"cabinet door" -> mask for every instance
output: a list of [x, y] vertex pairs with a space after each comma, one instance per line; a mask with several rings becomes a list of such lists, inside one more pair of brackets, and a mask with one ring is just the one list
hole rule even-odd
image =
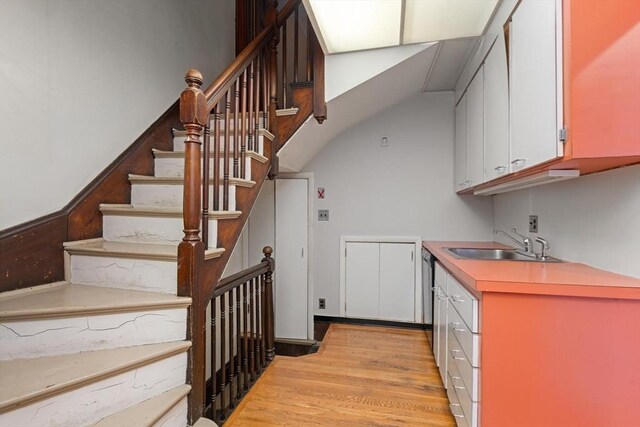
[[407, 243], [380, 243], [380, 274], [379, 319], [411, 322], [415, 321], [415, 245]]
[[440, 294], [441, 292], [439, 286], [434, 284], [435, 289], [433, 294], [434, 302], [434, 308], [433, 325], [432, 329], [433, 337], [432, 341], [433, 345], [432, 351], [433, 351], [436, 366], [440, 365], [439, 351], [440, 323]]
[[379, 257], [380, 259], [379, 243], [372, 243], [350, 242], [346, 244], [346, 262], [345, 266], [346, 280], [345, 284], [346, 288], [346, 317], [369, 318], [377, 319], [379, 316], [379, 290], [380, 286], [379, 277]]
[[438, 324], [439, 333], [438, 358], [440, 362], [439, 367], [439, 372], [445, 388], [448, 388], [447, 372], [448, 358], [448, 331], [447, 324], [448, 298], [442, 290], [439, 302], [440, 305], [439, 310], [439, 326]]
[[484, 182], [484, 69], [482, 65], [471, 82], [467, 91], [467, 122], [466, 167], [467, 181], [468, 186], [474, 186]]
[[509, 31], [510, 37], [510, 105], [511, 159], [512, 171], [517, 171], [555, 158], [560, 155], [558, 145], [556, 74], [556, 0], [523, 0], [514, 13]]
[[454, 155], [454, 183], [455, 191], [459, 191], [467, 188], [466, 181], [466, 140], [467, 136], [466, 123], [466, 110], [467, 98], [465, 93], [455, 108], [455, 132]]
[[484, 114], [485, 120], [484, 124], [485, 144], [485, 179], [488, 181], [503, 175], [509, 172], [509, 114], [508, 71], [504, 33], [500, 32], [484, 63]]

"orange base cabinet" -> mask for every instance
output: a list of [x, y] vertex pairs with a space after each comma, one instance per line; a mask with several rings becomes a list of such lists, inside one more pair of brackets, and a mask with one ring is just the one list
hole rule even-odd
[[484, 292], [482, 300], [482, 367], [481, 390], [482, 400], [481, 425], [487, 427], [547, 427], [551, 426], [574, 427], [640, 426], [640, 300], [609, 299]]

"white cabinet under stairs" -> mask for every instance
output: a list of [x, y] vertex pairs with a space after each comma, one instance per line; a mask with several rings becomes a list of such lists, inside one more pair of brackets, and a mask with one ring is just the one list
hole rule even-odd
[[[174, 134], [174, 151], [155, 151], [155, 176], [129, 175], [133, 195], [130, 204], [104, 204], [100, 206], [103, 217], [103, 237], [66, 243], [64, 249], [66, 281], [48, 284], [0, 294], [0, 426], [5, 427], [40, 426], [85, 426], [98, 425], [102, 427], [147, 426], [182, 427], [187, 426], [187, 396], [191, 388], [186, 383], [188, 352], [192, 344], [186, 340], [187, 314], [192, 299], [177, 296], [177, 247], [183, 236], [182, 199], [184, 167], [184, 133], [177, 130]], [[246, 178], [230, 178], [228, 209], [215, 211], [210, 205], [207, 259], [219, 257], [225, 249], [216, 247], [219, 222], [237, 218], [242, 214], [236, 208], [236, 188], [254, 186], [255, 182], [250, 179], [252, 166], [269, 161], [264, 155], [264, 139], [274, 136], [260, 128], [254, 149], [246, 152], [244, 168]], [[229, 169], [233, 175], [234, 157], [231, 153]]]

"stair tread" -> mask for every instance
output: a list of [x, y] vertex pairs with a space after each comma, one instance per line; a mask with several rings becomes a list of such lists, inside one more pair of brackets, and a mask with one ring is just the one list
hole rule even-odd
[[[152, 149], [153, 154], [157, 158], [184, 158], [185, 151], [181, 150], [165, 151], [164, 150]], [[252, 150], [246, 150], [246, 155], [263, 163], [267, 162], [268, 158], [257, 152]], [[211, 154], [212, 157], [215, 153], [213, 150]], [[231, 153], [235, 152], [231, 149]]]
[[[129, 174], [129, 180], [131, 183], [144, 184], [154, 184], [177, 185], [183, 185], [184, 181], [184, 177], [160, 177], [143, 175]], [[229, 177], [229, 184], [241, 187], [251, 187], [256, 184], [255, 181], [247, 179]], [[213, 176], [210, 179], [210, 185], [213, 185]], [[220, 176], [220, 186], [223, 180]]]
[[86, 315], [90, 314], [128, 312], [137, 310], [179, 308], [187, 308], [191, 303], [191, 297], [180, 297], [168, 294], [75, 284], [67, 282], [57, 282], [52, 284], [33, 287], [14, 293], [0, 294], [0, 321], [69, 316], [81, 314]]
[[[144, 207], [134, 206], [130, 204], [101, 204], [100, 209], [103, 214], [122, 215], [152, 216], [173, 217], [183, 218], [183, 209], [178, 207]], [[237, 218], [241, 215], [241, 211], [209, 211], [209, 219], [233, 219]]]
[[183, 352], [190, 348], [191, 344], [188, 340], [168, 343], [143, 345], [132, 347], [93, 351], [57, 356], [50, 356], [32, 359], [20, 359], [0, 362], [0, 412], [39, 400], [57, 394], [80, 387]]
[[95, 427], [120, 427], [124, 426], [151, 427], [157, 422], [190, 392], [191, 386], [186, 384], [172, 389], [159, 395], [104, 418], [95, 425]]
[[[64, 247], [67, 252], [71, 254], [91, 254], [99, 256], [118, 256], [122, 257], [152, 259], [173, 261], [177, 260], [177, 245], [129, 242], [114, 242], [106, 241], [100, 238], [81, 241], [69, 242], [64, 243]], [[208, 259], [219, 257], [224, 252], [224, 248], [215, 248], [205, 251], [205, 258]]]

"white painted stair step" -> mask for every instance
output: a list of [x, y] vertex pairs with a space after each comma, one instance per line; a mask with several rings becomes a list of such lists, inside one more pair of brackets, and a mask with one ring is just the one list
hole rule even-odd
[[139, 345], [186, 340], [186, 326], [187, 309], [191, 303], [191, 298], [155, 293], [125, 290], [111, 288], [71, 284], [67, 282], [58, 282], [0, 294], [0, 360], [12, 360], [20, 358], [32, 358]]
[[[154, 150], [154, 176], [159, 177], [184, 177], [184, 151], [164, 151]], [[245, 160], [245, 175], [248, 179], [253, 178], [252, 173], [252, 167], [253, 159], [262, 163], [266, 163], [269, 159], [255, 152], [251, 151], [246, 153]], [[234, 160], [232, 154], [229, 159], [229, 171], [232, 176], [233, 174]], [[221, 158], [219, 164], [220, 170], [224, 169], [224, 159]], [[214, 160], [212, 155], [210, 162], [210, 170], [213, 170]], [[239, 175], [241, 172], [240, 167], [242, 162], [239, 157], [238, 161]]]
[[24, 427], [26, 419], [31, 426], [84, 426], [93, 424], [112, 414], [185, 384], [187, 364], [187, 351], [191, 345], [189, 341], [176, 342], [103, 350], [66, 355], [0, 362], [0, 424], [4, 427]]
[[[108, 242], [101, 238], [72, 242], [68, 242], [64, 244], [65, 249], [70, 258], [65, 265], [65, 274], [69, 281], [86, 285], [100, 286], [143, 291], [157, 292], [176, 295], [177, 289], [177, 245], [168, 245], [140, 243]], [[224, 252], [224, 248], [216, 248], [205, 251], [205, 259], [217, 258]]]
[[[131, 183], [131, 204], [135, 206], [176, 207], [182, 207], [183, 201], [183, 178], [169, 177], [155, 177], [136, 175], [129, 175], [129, 179]], [[252, 188], [255, 183], [254, 181], [236, 178], [229, 178], [229, 202], [228, 211], [236, 211], [236, 187], [242, 187]], [[210, 205], [210, 209], [213, 209], [213, 179], [211, 179], [209, 187]], [[223, 207], [223, 195], [224, 191], [221, 177], [220, 182], [219, 199], [220, 207]]]
[[[100, 209], [103, 216], [103, 237], [106, 241], [115, 242], [126, 242], [155, 243], [177, 245], [184, 237], [183, 214], [182, 209], [176, 208], [142, 208], [131, 205], [101, 204]], [[211, 246], [215, 246], [217, 241], [217, 220], [235, 219], [242, 213], [238, 211], [209, 211], [208, 241]]]
[[[258, 129], [258, 135], [257, 139], [253, 135], [253, 144], [257, 143], [257, 147], [248, 147], [261, 154], [264, 154], [264, 139], [266, 138], [272, 141], [275, 139], [275, 136], [265, 129]], [[184, 142], [186, 138], [186, 132], [181, 130], [173, 129], [173, 149], [176, 151], [185, 151]], [[230, 149], [233, 150], [234, 142], [233, 144], [234, 138], [233, 132], [230, 135]], [[220, 136], [220, 145], [223, 146], [225, 139], [224, 131]], [[211, 141], [211, 147], [213, 150], [213, 141]]]
[[124, 427], [128, 426], [143, 427], [152, 427], [156, 426], [169, 427], [185, 427], [187, 424], [187, 396], [191, 389], [191, 386], [185, 384], [168, 391], [118, 412], [103, 419], [94, 425], [97, 427]]
[[213, 421], [209, 419], [202, 417], [192, 426], [195, 427], [218, 427], [218, 425]]

